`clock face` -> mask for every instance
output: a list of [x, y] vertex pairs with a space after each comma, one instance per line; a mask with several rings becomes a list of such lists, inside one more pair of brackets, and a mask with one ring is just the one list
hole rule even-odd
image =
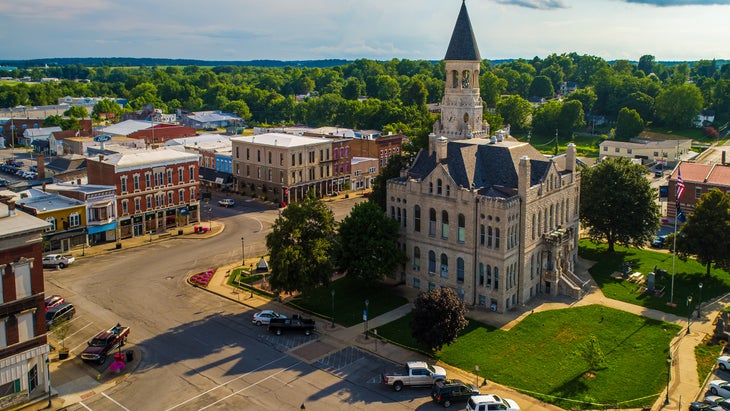
[[464, 121], [464, 122], [468, 122], [469, 120], [469, 114], [467, 113], [465, 113], [463, 117]]

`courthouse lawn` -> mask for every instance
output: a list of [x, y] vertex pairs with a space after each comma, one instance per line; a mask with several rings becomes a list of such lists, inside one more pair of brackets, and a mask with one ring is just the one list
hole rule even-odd
[[[684, 262], [679, 257], [674, 258], [674, 294], [672, 299], [672, 254], [665, 251], [656, 251], [652, 249], [640, 249], [615, 246], [615, 252], [609, 254], [606, 243], [596, 244], [587, 239], [579, 240], [579, 255], [583, 258], [597, 262], [588, 270], [606, 297], [682, 316], [688, 315], [687, 296], [693, 295], [693, 307], [697, 304], [700, 296], [699, 283], [704, 283], [701, 293], [702, 301], [705, 302], [730, 291], [730, 274], [722, 269], [711, 269], [711, 277], [705, 277], [706, 267], [691, 258]], [[667, 271], [667, 277], [656, 278], [656, 289], [664, 288], [664, 295], [659, 296], [642, 293], [639, 285], [628, 281], [611, 277], [612, 273], [621, 271], [621, 266], [625, 261], [632, 265], [632, 272], [641, 272], [646, 276], [649, 272], [653, 272], [655, 266], [659, 269]], [[673, 307], [666, 305], [671, 300], [677, 307]]]
[[[529, 315], [509, 331], [492, 328], [472, 321], [455, 343], [442, 349], [434, 355], [443, 362], [472, 373], [476, 364], [480, 367], [480, 377], [506, 385], [565, 408], [598, 408], [619, 403], [625, 408], [651, 405], [666, 384], [667, 370], [666, 359], [671, 338], [680, 330], [679, 326], [648, 319], [599, 305], [539, 312]], [[591, 335], [596, 337], [605, 356], [606, 367], [589, 374], [587, 364], [577, 353], [579, 348]], [[405, 317], [378, 329], [379, 335], [406, 346], [421, 349], [409, 336], [409, 317]]]

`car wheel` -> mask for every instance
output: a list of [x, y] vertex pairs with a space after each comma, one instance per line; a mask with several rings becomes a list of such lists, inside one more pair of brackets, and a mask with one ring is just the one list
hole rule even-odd
[[261, 326], [262, 324], [262, 322], [261, 321], [257, 321], [256, 324], [257, 326]]
[[101, 366], [102, 365], [105, 363], [106, 359], [106, 355], [103, 354], [99, 356], [98, 362]]
[[712, 387], [711, 386], [710, 391], [713, 395], [718, 395], [718, 392], [716, 388]]
[[283, 333], [282, 332], [281, 329], [276, 329], [276, 335], [279, 336]]
[[403, 383], [400, 381], [396, 381], [393, 386], [393, 387], [396, 392], [400, 392], [403, 388]]
[[62, 269], [66, 268], [66, 264], [64, 263], [59, 263], [59, 267]]
[[723, 370], [727, 370], [727, 366], [723, 363], [720, 363], [719, 366], [720, 369]]
[[451, 401], [450, 400], [446, 400], [443, 402], [443, 406], [446, 408], [450, 407], [451, 403]]
[[307, 336], [311, 335], [311, 330], [307, 329], [306, 331], [305, 329], [305, 335]]

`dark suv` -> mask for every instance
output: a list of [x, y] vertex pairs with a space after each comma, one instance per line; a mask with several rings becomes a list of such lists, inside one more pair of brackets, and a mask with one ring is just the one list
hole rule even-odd
[[433, 400], [437, 403], [447, 407], [454, 403], [461, 402], [466, 402], [471, 396], [480, 394], [480, 393], [477, 387], [471, 384], [464, 383], [462, 380], [452, 380], [438, 381], [433, 384], [431, 396]]
[[74, 315], [76, 311], [75, 307], [70, 303], [64, 302], [46, 311], [46, 319], [47, 327], [49, 330], [54, 326], [65, 320], [70, 320]]

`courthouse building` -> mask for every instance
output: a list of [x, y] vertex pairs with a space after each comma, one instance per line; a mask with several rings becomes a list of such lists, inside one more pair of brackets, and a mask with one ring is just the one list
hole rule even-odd
[[489, 126], [483, 119], [483, 107], [478, 83], [481, 59], [465, 4], [462, 5], [445, 57], [446, 85], [441, 107], [441, 119], [435, 123], [428, 149], [420, 151], [411, 167], [387, 182], [387, 213], [401, 225], [401, 244], [409, 258], [400, 277], [409, 286], [424, 291], [442, 287], [451, 287], [466, 304], [502, 312], [522, 304], [539, 295], [546, 296], [568, 295], [579, 299], [583, 284], [573, 273], [577, 252], [580, 174], [576, 168], [576, 148], [570, 144], [565, 155], [549, 159], [529, 144], [518, 141], [509, 135], [509, 127], [490, 134]]

